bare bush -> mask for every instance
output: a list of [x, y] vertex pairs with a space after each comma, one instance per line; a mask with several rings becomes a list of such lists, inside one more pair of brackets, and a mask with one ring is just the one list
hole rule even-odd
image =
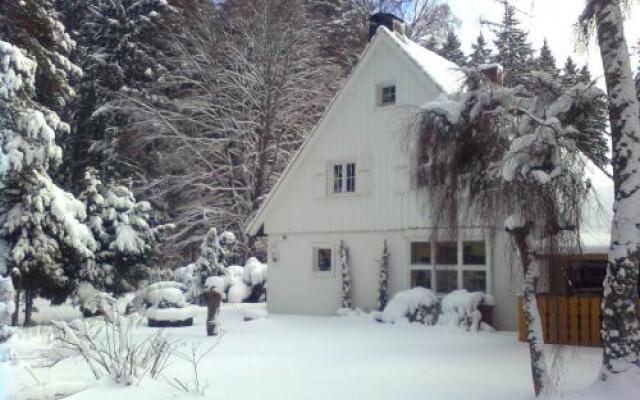
[[197, 394], [203, 396], [206, 390], [209, 386], [209, 382], [201, 379], [199, 372], [199, 368], [201, 361], [218, 345], [221, 336], [218, 336], [218, 340], [210, 347], [201, 353], [199, 349], [202, 343], [200, 342], [192, 344], [189, 353], [176, 352], [176, 355], [189, 363], [192, 371], [191, 382], [175, 377], [166, 381], [168, 384], [180, 391], [191, 394]]

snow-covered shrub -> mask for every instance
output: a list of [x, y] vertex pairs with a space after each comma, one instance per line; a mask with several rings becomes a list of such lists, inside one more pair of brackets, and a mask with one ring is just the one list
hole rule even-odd
[[268, 268], [267, 264], [261, 263], [256, 257], [252, 257], [247, 260], [243, 269], [243, 277], [244, 283], [250, 287], [250, 295], [244, 300], [253, 303], [266, 301], [267, 281]]
[[114, 306], [115, 300], [110, 294], [102, 292], [94, 288], [92, 284], [88, 282], [81, 282], [76, 291], [74, 298], [74, 305], [80, 306], [81, 311], [85, 317], [88, 317], [103, 314], [105, 310]]
[[11, 335], [11, 331], [8, 326], [11, 316], [15, 309], [14, 297], [15, 293], [11, 279], [8, 277], [0, 277], [0, 343], [6, 341]]
[[396, 323], [401, 321], [416, 322], [426, 325], [433, 325], [437, 322], [440, 311], [439, 299], [434, 292], [428, 289], [420, 287], [416, 287], [409, 290], [401, 291], [395, 294], [390, 300], [382, 313], [381, 318], [383, 322], [392, 323]]
[[251, 294], [251, 288], [247, 285], [241, 280], [236, 280], [228, 290], [227, 297], [227, 301], [230, 303], [241, 303], [248, 299]]
[[481, 305], [493, 305], [493, 297], [482, 292], [469, 292], [465, 289], [460, 289], [452, 292], [445, 296], [441, 303], [442, 314], [438, 322], [439, 325], [452, 326], [459, 327], [467, 331], [479, 331], [482, 317], [481, 312], [477, 309]]
[[104, 319], [104, 325], [91, 323], [86, 320], [76, 320], [69, 322], [54, 322], [53, 337], [55, 345], [45, 354], [51, 363], [56, 363], [64, 359], [74, 356], [81, 356], [97, 380], [109, 376], [113, 378], [118, 384], [127, 385], [138, 384], [147, 374], [155, 380], [159, 377], [179, 343], [166, 339], [161, 331], [141, 341], [134, 340], [132, 333], [133, 329], [139, 324], [139, 316], [123, 316], [113, 310], [108, 311], [109, 317]]

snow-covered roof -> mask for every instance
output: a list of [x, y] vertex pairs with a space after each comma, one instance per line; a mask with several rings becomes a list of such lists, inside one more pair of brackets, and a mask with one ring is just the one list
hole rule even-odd
[[389, 31], [386, 27], [382, 26], [378, 29], [378, 34], [382, 31], [390, 37], [397, 46], [415, 62], [426, 75], [434, 81], [443, 92], [450, 94], [457, 92], [460, 88], [465, 78], [458, 65], [446, 59], [432, 51], [409, 39], [406, 36]]
[[447, 60], [433, 52], [410, 40], [403, 35], [391, 31], [382, 25], [362, 54], [359, 62], [326, 109], [324, 114], [288, 165], [270, 192], [265, 198], [261, 206], [247, 226], [246, 232], [251, 235], [257, 234], [264, 221], [264, 217], [275, 195], [286, 180], [294, 165], [301, 161], [303, 154], [308, 151], [309, 144], [313, 142], [317, 132], [336, 102], [342, 95], [351, 80], [358, 72], [363, 64], [365, 64], [372, 49], [376, 47], [381, 41], [387, 41], [392, 44], [404, 54], [423, 72], [425, 77], [436, 85], [443, 93], [452, 94], [459, 90], [464, 80], [464, 76], [457, 65]]

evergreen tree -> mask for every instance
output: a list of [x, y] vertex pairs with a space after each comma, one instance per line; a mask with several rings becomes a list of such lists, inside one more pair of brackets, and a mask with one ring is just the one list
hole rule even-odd
[[384, 241], [382, 257], [380, 261], [379, 281], [378, 294], [378, 310], [383, 311], [387, 304], [388, 300], [388, 285], [389, 263], [389, 259], [390, 253], [389, 253], [386, 240]]
[[450, 31], [441, 47], [438, 49], [437, 53], [446, 59], [460, 66], [466, 65], [466, 57], [461, 49], [461, 43], [457, 35], [452, 31]]
[[235, 243], [235, 236], [230, 232], [226, 231], [219, 235], [216, 228], [214, 227], [209, 229], [201, 245], [201, 254], [195, 264], [195, 271], [199, 274], [201, 287], [204, 287], [206, 280], [210, 277], [226, 275], [226, 268], [225, 259], [231, 252], [232, 248]]
[[520, 22], [516, 19], [514, 7], [505, 1], [505, 8], [502, 22], [498, 31], [496, 40], [494, 42], [497, 49], [497, 54], [494, 61], [501, 64], [504, 70], [504, 86], [511, 87], [520, 84], [532, 69], [532, 64], [533, 52], [531, 46], [528, 41], [528, 34], [519, 28]]
[[472, 66], [477, 66], [491, 62], [491, 50], [487, 48], [486, 43], [484, 37], [481, 32], [476, 38], [476, 42], [472, 44], [472, 52], [469, 58], [469, 64]]
[[544, 72], [548, 73], [553, 76], [558, 76], [558, 70], [556, 65], [556, 61], [549, 47], [546, 39], [544, 39], [543, 45], [540, 50], [538, 58], [536, 60], [536, 69]]
[[81, 182], [87, 166], [93, 166], [99, 170], [103, 179], [114, 179], [129, 175], [122, 154], [126, 140], [123, 136], [127, 126], [127, 116], [117, 110], [118, 98], [144, 93], [146, 86], [156, 78], [164, 69], [159, 60], [159, 46], [154, 42], [157, 31], [161, 28], [163, 15], [170, 8], [166, 0], [60, 0], [60, 5], [66, 20], [71, 21], [79, 45], [78, 60], [85, 73], [79, 88], [78, 105], [73, 128], [74, 133], [65, 167], [75, 185]]
[[352, 300], [351, 275], [349, 269], [349, 265], [348, 246], [347, 248], [342, 240], [340, 246], [339, 252], [342, 277], [342, 308], [352, 308]]

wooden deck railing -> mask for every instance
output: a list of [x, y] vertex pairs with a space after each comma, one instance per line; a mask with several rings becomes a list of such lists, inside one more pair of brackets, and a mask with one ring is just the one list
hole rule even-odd
[[[601, 346], [600, 328], [601, 324], [601, 306], [602, 297], [596, 296], [575, 296], [541, 294], [537, 296], [545, 342], [549, 344], [562, 344], [588, 346]], [[518, 299], [518, 338], [521, 342], [526, 340], [526, 323], [523, 312], [521, 295]], [[640, 315], [640, 299], [637, 305], [638, 315]]]

